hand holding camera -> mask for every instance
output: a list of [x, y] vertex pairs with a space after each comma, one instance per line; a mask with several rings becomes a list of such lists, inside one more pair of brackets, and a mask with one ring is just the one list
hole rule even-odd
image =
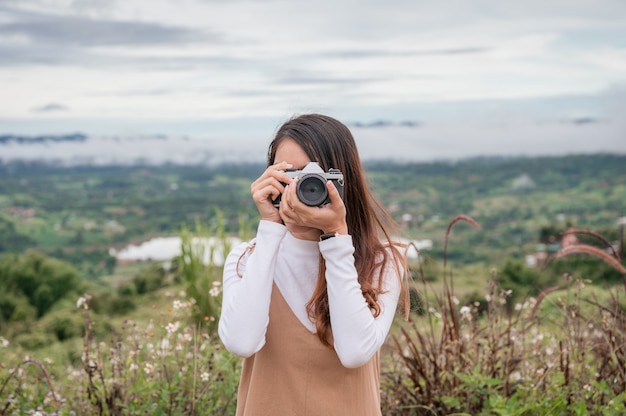
[[[327, 173], [323, 171], [317, 162], [310, 162], [302, 170], [288, 169], [284, 172], [290, 179], [299, 179], [296, 183], [296, 193], [300, 201], [308, 206], [316, 206], [320, 207], [330, 203], [329, 195], [325, 184], [330, 180], [338, 191], [343, 200], [344, 178], [342, 172], [336, 169], [331, 168]], [[272, 201], [275, 207], [279, 207], [280, 205], [282, 194]]]
[[279, 209], [280, 216], [293, 234], [307, 234], [303, 238], [318, 239], [320, 231], [344, 234], [348, 233], [346, 222], [346, 210], [343, 200], [344, 179], [342, 173], [334, 168], [324, 173], [317, 163], [311, 162], [304, 169], [285, 172], [291, 178], [291, 182], [286, 187], [280, 198], [276, 198], [273, 202]]

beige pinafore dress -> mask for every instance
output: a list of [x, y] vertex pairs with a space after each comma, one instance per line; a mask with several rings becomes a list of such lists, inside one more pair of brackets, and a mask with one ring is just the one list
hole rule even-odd
[[344, 368], [334, 350], [322, 344], [316, 334], [312, 334], [298, 319], [293, 313], [275, 284], [271, 296], [269, 323], [264, 347], [254, 355], [244, 360], [237, 401], [237, 416], [380, 416], [380, 372], [379, 353], [375, 354], [367, 363], [360, 368]]

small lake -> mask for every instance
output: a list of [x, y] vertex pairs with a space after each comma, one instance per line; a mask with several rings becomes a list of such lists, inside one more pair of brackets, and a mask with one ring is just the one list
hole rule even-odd
[[[119, 251], [112, 249], [110, 251], [111, 255], [115, 257], [121, 262], [150, 261], [168, 261], [181, 254], [181, 238], [176, 236], [169, 237], [157, 237], [144, 242], [138, 245], [130, 245]], [[212, 264], [219, 265], [223, 264], [225, 256], [221, 241], [213, 237], [207, 238], [195, 238], [192, 240], [197, 249], [203, 253], [203, 260], [206, 265], [210, 263], [210, 256], [212, 252]], [[414, 259], [418, 258], [418, 253], [415, 247], [420, 250], [427, 250], [432, 248], [432, 240], [402, 240], [403, 243], [412, 243], [413, 247], [409, 248], [408, 255], [409, 259]], [[231, 248], [240, 243], [241, 239], [232, 236], [228, 241]]]
[[[110, 248], [110, 254], [121, 262], [150, 261], [168, 261], [181, 254], [181, 237], [172, 236], [170, 237], [157, 237], [144, 242], [138, 245], [130, 245], [119, 251]], [[219, 239], [212, 237], [207, 238], [193, 238], [192, 243], [203, 256], [203, 262], [207, 264], [211, 263], [217, 265], [222, 265], [224, 261], [223, 242]], [[238, 238], [233, 237], [228, 240], [230, 247], [233, 247], [242, 241]]]

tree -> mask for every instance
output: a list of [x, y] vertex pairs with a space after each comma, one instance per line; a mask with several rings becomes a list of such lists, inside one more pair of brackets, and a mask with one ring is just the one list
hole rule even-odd
[[23, 254], [6, 254], [0, 258], [0, 292], [18, 298], [24, 297], [31, 306], [35, 308], [37, 317], [43, 316], [60, 300], [72, 296], [77, 297], [81, 287], [80, 277], [75, 269], [70, 264], [47, 256], [37, 251], [28, 251]]

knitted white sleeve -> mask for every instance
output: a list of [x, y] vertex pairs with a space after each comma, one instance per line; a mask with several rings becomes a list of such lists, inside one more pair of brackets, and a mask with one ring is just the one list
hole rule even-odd
[[393, 321], [401, 289], [401, 282], [393, 263], [387, 265], [384, 275], [384, 284], [385, 292], [379, 296], [378, 302], [381, 307], [380, 315], [375, 318], [362, 294], [353, 257], [354, 249], [350, 235], [343, 235], [320, 242], [320, 250], [326, 261], [326, 277], [329, 301], [330, 317], [333, 334], [335, 349], [343, 365], [350, 368], [358, 367], [366, 363], [382, 346], [387, 336]]
[[[222, 309], [218, 329], [219, 336], [226, 348], [234, 354], [244, 357], [249, 357], [261, 349], [265, 343], [265, 336], [269, 318], [269, 309], [277, 251], [281, 240], [286, 232], [285, 226], [273, 222], [261, 221], [258, 228], [256, 239], [251, 242], [256, 242], [254, 249], [251, 253], [245, 253], [250, 243], [244, 243], [234, 248], [228, 256], [224, 264]], [[243, 261], [239, 261], [243, 254], [247, 257]]]

